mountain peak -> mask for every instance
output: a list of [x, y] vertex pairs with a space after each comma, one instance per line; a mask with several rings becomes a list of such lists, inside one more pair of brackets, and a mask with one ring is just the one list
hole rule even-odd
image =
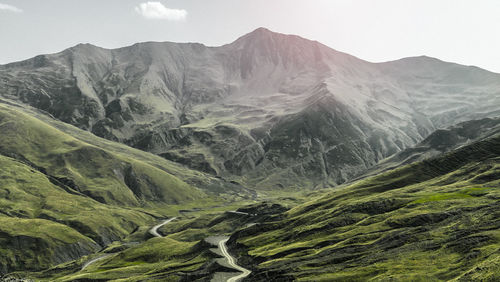
[[273, 33], [277, 33], [275, 32], [274, 32], [264, 27], [260, 27], [256, 29], [253, 31], [249, 33], [252, 34], [258, 34]]
[[300, 38], [299, 36], [293, 35], [289, 35], [276, 32], [275, 32], [263, 27], [259, 27], [253, 31], [242, 36], [238, 38], [235, 42], [247, 41], [262, 40], [274, 38], [285, 38], [289, 37]]
[[251, 49], [255, 50], [259, 52], [268, 52], [272, 50], [284, 50], [288, 49], [293, 46], [308, 49], [312, 47], [317, 44], [317, 42], [306, 39], [296, 35], [286, 34], [275, 32], [263, 27], [259, 27], [253, 31], [242, 36], [229, 45], [237, 48], [238, 49]]
[[95, 45], [88, 43], [80, 43], [70, 48], [71, 49], [76, 50], [87, 49], [91, 49], [102, 48]]

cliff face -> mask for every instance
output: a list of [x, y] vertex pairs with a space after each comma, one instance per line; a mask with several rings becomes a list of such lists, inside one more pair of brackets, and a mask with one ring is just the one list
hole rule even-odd
[[218, 47], [207, 47], [201, 44], [141, 43], [128, 47], [110, 50], [88, 45], [78, 45], [57, 54], [40, 56], [21, 62], [0, 66], [0, 95], [4, 98], [23, 102], [46, 112], [61, 120], [108, 139], [121, 142], [184, 164], [192, 168], [262, 188], [289, 186], [303, 186], [332, 185], [343, 182], [382, 159], [422, 140], [437, 128], [446, 127], [461, 121], [499, 115], [496, 106], [500, 103], [500, 75], [476, 68], [447, 63], [427, 57], [409, 58], [387, 63], [372, 64], [297, 36], [279, 34], [260, 28], [230, 44]]

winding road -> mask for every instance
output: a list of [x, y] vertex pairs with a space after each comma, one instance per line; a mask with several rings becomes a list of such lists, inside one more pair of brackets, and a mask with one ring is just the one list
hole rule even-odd
[[104, 259], [112, 255], [114, 253], [109, 253], [111, 254], [106, 254], [93, 259], [89, 261], [82, 266], [81, 270], [83, 270], [89, 266], [90, 265], [96, 262]]
[[151, 228], [149, 231], [150, 234], [156, 237], [164, 237], [156, 231], [164, 225], [167, 224], [172, 221], [176, 219], [178, 217], [173, 217], [169, 219], [168, 219], [157, 225]]
[[236, 264], [235, 259], [235, 258], [230, 255], [227, 249], [226, 243], [229, 239], [224, 239], [219, 242], [218, 246], [221, 251], [223, 255], [227, 260], [227, 261], [231, 267], [241, 272], [243, 272], [242, 273], [236, 276], [230, 277], [232, 278], [227, 279], [227, 282], [235, 282], [248, 276], [251, 272], [251, 271], [240, 266]]
[[244, 215], [248, 215], [253, 216], [253, 214], [245, 213], [247, 212], [233, 211], [227, 211], [227, 213], [230, 213]]
[[[164, 225], [176, 219], [176, 217], [175, 217], [165, 220], [161, 223], [152, 227], [148, 232], [152, 235], [156, 237], [163, 237], [162, 235], [158, 233], [158, 229]], [[108, 253], [95, 258], [87, 262], [82, 266], [81, 270], [83, 270], [92, 264], [96, 262], [104, 259], [116, 253]]]
[[[228, 264], [234, 269], [242, 273], [227, 279], [227, 282], [236, 282], [250, 275], [251, 271], [236, 264], [236, 259], [230, 255], [227, 248], [226, 243], [230, 238], [227, 238], [219, 241], [218, 246], [222, 254], [227, 260]], [[158, 229], [176, 219], [176, 217], [172, 217], [163, 221], [163, 222], [159, 224], [154, 226], [150, 229], [148, 231], [150, 234], [156, 237], [164, 237], [158, 233]], [[89, 261], [82, 266], [81, 270], [83, 270], [92, 264], [96, 262], [104, 259], [116, 253], [108, 253], [110, 254], [105, 254], [95, 258]], [[233, 212], [240, 214], [245, 214], [247, 213]]]

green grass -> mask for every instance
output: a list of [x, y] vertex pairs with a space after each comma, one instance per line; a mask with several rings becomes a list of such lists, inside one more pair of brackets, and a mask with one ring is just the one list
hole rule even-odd
[[[58, 281], [70, 281], [76, 279], [100, 279], [116, 281], [137, 281], [151, 279], [164, 280], [168, 278], [177, 281], [184, 272], [198, 271], [205, 277], [210, 276], [207, 272], [211, 262], [218, 256], [209, 251], [212, 246], [202, 240], [208, 236], [230, 234], [243, 228], [253, 218], [247, 218], [223, 212], [229, 210], [235, 210], [242, 206], [229, 206], [223, 207], [216, 206], [193, 212], [184, 212], [177, 219], [161, 228], [160, 232], [167, 235], [163, 238], [152, 238], [140, 244], [133, 246], [128, 246], [120, 242], [112, 243], [103, 253], [113, 253], [113, 255], [92, 265], [83, 271], [76, 268], [69, 270], [62, 265], [56, 268], [39, 273], [32, 273], [27, 276], [32, 277]], [[245, 205], [245, 209], [256, 208], [263, 212], [268, 212], [265, 205], [258, 204]], [[137, 241], [137, 237], [133, 235], [128, 237], [125, 241]], [[141, 229], [135, 233], [144, 233], [148, 229]], [[79, 265], [90, 258], [78, 261]]]
[[[33, 113], [26, 114], [23, 109], [1, 104], [0, 109], [0, 198], [1, 222], [0, 239], [3, 243], [0, 253], [1, 273], [19, 270], [39, 270], [95, 251], [113, 241], [126, 238], [134, 229], [151, 226], [164, 217], [176, 215], [178, 210], [189, 206], [202, 207], [222, 205], [223, 201], [215, 196], [208, 195], [202, 190], [171, 174], [179, 172], [182, 177], [201, 184], [215, 185], [219, 182], [206, 178], [203, 174], [180, 168], [159, 157], [92, 136], [86, 132]], [[20, 246], [17, 241], [34, 242], [29, 249]], [[141, 234], [137, 239], [143, 239]]]
[[469, 187], [458, 192], [444, 193], [436, 193], [424, 196], [412, 202], [412, 203], [417, 204], [436, 201], [441, 201], [455, 199], [462, 199], [477, 196], [481, 196], [485, 194], [488, 190], [494, 188], [488, 187]]
[[83, 271], [79, 271], [73, 274], [58, 276], [51, 276], [47, 281], [72, 281], [76, 279], [99, 279], [123, 281], [139, 281], [140, 279], [153, 278], [159, 275], [162, 277], [170, 276], [173, 281], [178, 281], [177, 271], [192, 271], [199, 268], [211, 258], [206, 255], [195, 252], [195, 242], [184, 242], [178, 241], [168, 238], [153, 238], [137, 246], [131, 247], [117, 254], [111, 256], [90, 266]]
[[[287, 275], [301, 281], [344, 281], [389, 280], [432, 281], [455, 279], [465, 281], [476, 280], [499, 280], [500, 227], [498, 220], [500, 216], [500, 138], [494, 138], [467, 146], [440, 157], [410, 165], [333, 190], [305, 193], [284, 188], [287, 194], [271, 191], [260, 191], [259, 196], [291, 208], [281, 219], [246, 228], [239, 218], [226, 215], [224, 211], [236, 209], [244, 204], [255, 204], [254, 200], [240, 201], [243, 197], [237, 193], [227, 193], [225, 197], [239, 202], [227, 203], [195, 187], [217, 185], [221, 182], [203, 174], [187, 170], [155, 156], [98, 138], [46, 118], [36, 118], [9, 107], [0, 106], [0, 130], [5, 133], [0, 136], [0, 181], [0, 209], [0, 240], [5, 247], [0, 250], [0, 262], [16, 270], [22, 266], [34, 271], [55, 265], [54, 254], [70, 248], [98, 250], [93, 243], [110, 244], [106, 251], [118, 252], [80, 272], [81, 265], [96, 255], [91, 255], [58, 265], [46, 271], [29, 273], [32, 277], [46, 281], [73, 281], [79, 279], [97, 279], [117, 281], [138, 281], [152, 279], [167, 281], [179, 281], [181, 273], [202, 270], [214, 257], [200, 241], [210, 235], [238, 233], [238, 252], [252, 259], [255, 279]], [[155, 217], [175, 216], [181, 217], [160, 229], [167, 237], [147, 239], [147, 229], [158, 221]], [[79, 189], [54, 184], [52, 176], [73, 181]], [[29, 248], [11, 243], [21, 239], [27, 242]], [[125, 184], [125, 175], [133, 175], [134, 183]], [[137, 241], [141, 244], [129, 246], [123, 243]], [[188, 210], [202, 207], [191, 212], [179, 213], [180, 209]], [[261, 178], [252, 181], [280, 181]]]
[[[122, 144], [97, 137], [89, 132], [79, 129], [75, 127], [51, 118], [44, 114], [39, 112], [30, 110], [22, 106], [17, 107], [10, 105], [6, 105], [5, 107], [18, 113], [22, 113], [35, 119], [72, 137], [77, 140], [104, 150], [116, 156], [125, 158], [129, 161], [135, 161], [155, 167], [177, 178], [191, 186], [196, 187], [205, 192], [209, 192], [210, 196], [217, 201], [221, 199], [228, 201], [241, 201], [249, 198], [250, 194], [246, 191], [212, 175], [204, 173], [165, 159], [159, 156], [136, 149]], [[195, 152], [208, 153], [203, 148], [190, 148], [189, 150]], [[240, 181], [239, 177], [236, 181]]]
[[[50, 271], [30, 274], [29, 276], [48, 281], [72, 281], [76, 279], [99, 279], [115, 281], [140, 281], [144, 279], [158, 279], [162, 281], [179, 281], [181, 272], [189, 272], [202, 269], [208, 262], [217, 256], [208, 251], [209, 245], [200, 245], [202, 240], [207, 236], [232, 232], [238, 224], [236, 219], [225, 218], [221, 220], [217, 219], [225, 215], [220, 212], [200, 212], [190, 218], [181, 218], [162, 228], [161, 232], [169, 234], [163, 238], [152, 238], [136, 246], [127, 247], [109, 257], [90, 266], [82, 271], [75, 269], [71, 271]], [[108, 248], [108, 252], [113, 252], [123, 246], [119, 243], [114, 243]], [[211, 226], [214, 221], [218, 222]]]
[[0, 242], [2, 246], [0, 250], [0, 263], [3, 265], [9, 265], [11, 269], [20, 268], [27, 270], [48, 267], [55, 263], [59, 263], [58, 259], [56, 258], [63, 248], [69, 249], [93, 251], [97, 251], [98, 247], [94, 241], [85, 236], [73, 229], [65, 225], [42, 219], [23, 219], [0, 216], [1, 233], [0, 238]]
[[461, 199], [471, 197], [470, 195], [463, 193], [439, 193], [435, 194], [429, 195], [412, 202], [416, 204], [429, 202], [436, 201], [440, 201], [454, 199]]
[[[3, 133], [0, 137], [0, 149], [5, 153], [25, 159], [39, 167], [44, 168], [50, 175], [67, 178], [73, 181], [81, 191], [102, 202], [113, 204], [133, 206], [140, 206], [143, 201], [157, 201], [165, 203], [179, 203], [199, 199], [205, 196], [203, 192], [187, 184], [169, 173], [140, 160], [134, 159], [129, 156], [113, 153], [77, 139], [35, 118], [5, 106], [0, 106], [0, 129]], [[133, 189], [126, 184], [127, 175], [136, 180]]]
[[[126, 236], [137, 226], [154, 221], [152, 217], [139, 211], [105, 205], [85, 196], [70, 194], [50, 182], [45, 175], [20, 162], [0, 155], [0, 177], [1, 181], [0, 190], [0, 207], [2, 211], [0, 229], [0, 239], [10, 243], [3, 244], [0, 260], [4, 265], [10, 265], [10, 269], [41, 269], [62, 261], [53, 257], [54, 249], [63, 255], [65, 246], [82, 242], [85, 246], [81, 248], [82, 254], [86, 252], [93, 252], [99, 249], [95, 242], [101, 243], [106, 238], [118, 238]], [[13, 243], [17, 241], [34, 241], [33, 248], [26, 248]]]
[[403, 167], [341, 188], [290, 210], [286, 219], [270, 224], [262, 231], [250, 229], [239, 234], [238, 242], [243, 246], [246, 254], [254, 259], [257, 277], [279, 277], [286, 274], [300, 281], [364, 281], [368, 280], [383, 281], [389, 280], [404, 281], [437, 281], [454, 279], [495, 281], [499, 279], [498, 256], [500, 252], [500, 207], [497, 202], [500, 197], [500, 138], [497, 137], [459, 149], [441, 157]]

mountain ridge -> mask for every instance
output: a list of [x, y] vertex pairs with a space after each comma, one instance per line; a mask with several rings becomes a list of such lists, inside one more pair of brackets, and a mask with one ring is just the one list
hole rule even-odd
[[267, 33], [287, 37], [291, 37], [317, 44], [332, 50], [338, 53], [348, 55], [362, 61], [372, 64], [384, 64], [394, 62], [417, 59], [425, 59], [436, 60], [443, 63], [448, 63], [483, 70], [491, 73], [500, 74], [498, 73], [476, 65], [467, 65], [456, 62], [442, 60], [437, 57], [426, 55], [418, 55], [377, 62], [366, 60], [354, 55], [348, 54], [347, 52], [341, 51], [315, 40], [308, 39], [299, 35], [276, 32], [264, 27], [259, 27], [254, 30], [233, 40], [232, 42], [219, 45], [207, 45], [203, 43], [197, 42], [156, 41], [143, 41], [118, 47], [104, 47], [91, 43], [79, 43], [75, 45], [56, 52], [38, 55], [17, 61], [9, 62], [0, 65], [1, 66], [5, 66], [15, 64], [33, 59], [39, 56], [46, 56], [55, 55], [71, 49], [77, 49], [80, 47], [85, 46], [109, 51], [123, 49], [139, 45], [152, 44], [167, 44], [194, 45], [201, 46], [208, 49], [222, 47], [234, 44], [239, 40], [256, 33]]
[[[500, 113], [494, 106], [499, 100], [500, 75], [472, 68], [428, 58], [413, 58], [385, 63], [370, 63], [298, 36], [275, 33], [265, 29], [258, 29], [228, 44], [216, 48], [194, 43], [140, 43], [117, 49], [106, 49], [89, 45], [79, 45], [54, 55], [41, 55], [23, 62], [0, 66], [0, 96], [37, 107], [63, 121], [89, 131], [99, 136], [157, 154], [188, 166], [253, 187], [258, 186], [270, 188], [280, 184], [286, 187], [292, 184], [284, 175], [309, 175], [308, 180], [292, 186], [310, 187], [336, 185], [349, 179], [354, 175], [339, 168], [350, 162], [352, 171], [360, 172], [392, 154], [415, 144], [435, 130], [465, 120], [496, 116]], [[281, 130], [276, 126], [288, 127], [282, 122], [296, 120], [295, 125], [312, 124], [309, 119], [315, 119], [312, 109], [320, 110], [319, 116], [330, 117], [316, 119], [327, 132], [331, 118], [351, 121], [331, 134], [309, 135], [307, 128], [299, 132], [305, 133], [303, 140], [281, 139], [282, 148], [292, 147], [287, 151], [277, 147], [271, 152], [265, 151]], [[355, 132], [346, 143], [339, 134]], [[264, 179], [254, 183], [252, 175], [263, 175]], [[327, 108], [321, 106], [322, 101], [333, 107]], [[345, 163], [337, 164], [334, 159], [343, 159]]]

